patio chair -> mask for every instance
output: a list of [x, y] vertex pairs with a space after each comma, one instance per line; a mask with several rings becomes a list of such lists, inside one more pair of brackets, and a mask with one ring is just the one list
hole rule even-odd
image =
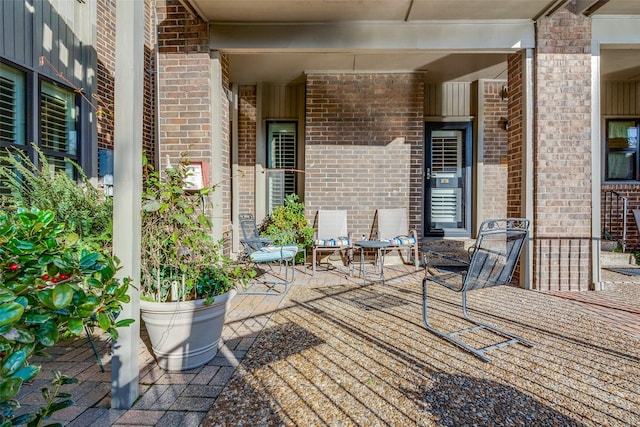
[[419, 254], [417, 232], [413, 229], [409, 229], [407, 219], [406, 209], [402, 208], [396, 208], [392, 209], [377, 209], [377, 222], [378, 226], [377, 237], [378, 240], [389, 242], [388, 250], [396, 249], [402, 254], [402, 249], [408, 249], [408, 255], [405, 260], [413, 259], [416, 272], [419, 268]]
[[[295, 257], [299, 250], [298, 246], [294, 245], [272, 245], [273, 239], [260, 236], [253, 214], [247, 213], [239, 214], [239, 221], [243, 236], [244, 237], [240, 240], [244, 247], [245, 252], [244, 257], [256, 266], [256, 269], [261, 270], [260, 266], [266, 266], [268, 270], [264, 270], [262, 275], [257, 276], [252, 282], [248, 284], [244, 292], [247, 294], [278, 294], [286, 292], [288, 285], [294, 280], [295, 266]], [[274, 271], [273, 266], [276, 262], [281, 270], [284, 264], [284, 279], [279, 279], [267, 280], [262, 277], [268, 275], [278, 278]], [[266, 286], [263, 290], [255, 289], [260, 285]], [[275, 286], [284, 286], [284, 290], [280, 291]]]
[[347, 211], [343, 210], [318, 210], [317, 217], [317, 228], [315, 234], [312, 250], [313, 275], [316, 271], [317, 257], [317, 252], [346, 252], [345, 264], [349, 267], [349, 274], [352, 275], [352, 271], [353, 265], [352, 260], [353, 250], [351, 233], [348, 231], [347, 218]]
[[[452, 258], [423, 248], [423, 262], [425, 269], [425, 276], [422, 283], [423, 303], [423, 321], [426, 328], [431, 332], [455, 344], [486, 362], [491, 362], [490, 358], [484, 354], [488, 351], [509, 345], [517, 343], [534, 348], [534, 344], [510, 332], [505, 331], [487, 323], [476, 320], [469, 315], [467, 309], [467, 292], [473, 290], [496, 286], [509, 284], [516, 268], [520, 254], [528, 233], [529, 220], [520, 218], [487, 220], [481, 224], [480, 231], [474, 247], [470, 249], [470, 258], [468, 262]], [[431, 326], [428, 319], [427, 286], [429, 282], [433, 282], [453, 291], [462, 293], [462, 311], [464, 318], [475, 326], [447, 333]], [[472, 347], [455, 336], [481, 329], [487, 329], [507, 340], [481, 348]], [[429, 270], [427, 265], [428, 257], [442, 257], [466, 265], [466, 271], [458, 272], [448, 272], [429, 277]]]

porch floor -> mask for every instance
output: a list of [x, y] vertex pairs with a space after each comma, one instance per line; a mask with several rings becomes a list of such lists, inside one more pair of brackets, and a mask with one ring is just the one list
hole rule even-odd
[[[298, 267], [295, 283], [284, 296], [237, 295], [226, 322], [222, 344], [216, 358], [205, 366], [180, 373], [165, 372], [156, 367], [144, 335], [140, 343], [140, 397], [130, 410], [110, 410], [110, 346], [104, 335], [94, 335], [106, 372], [101, 372], [86, 338], [65, 342], [52, 349], [53, 358], [36, 361], [43, 365], [40, 377], [20, 390], [24, 411], [38, 407], [41, 389], [54, 368], [81, 380], [70, 389], [76, 404], [55, 414], [55, 420], [69, 426], [328, 425], [576, 425], [640, 426], [640, 279], [603, 270], [606, 290], [586, 293], [540, 293], [507, 286], [469, 293], [469, 306], [473, 314], [507, 328], [535, 343], [536, 347], [511, 346], [490, 352], [493, 364], [487, 364], [436, 337], [422, 327], [420, 285], [423, 272], [414, 272], [412, 266], [385, 265], [386, 283], [367, 283], [339, 268], [310, 275], [310, 269]], [[434, 321], [441, 327], [455, 327], [459, 295], [435, 288], [431, 293]]]

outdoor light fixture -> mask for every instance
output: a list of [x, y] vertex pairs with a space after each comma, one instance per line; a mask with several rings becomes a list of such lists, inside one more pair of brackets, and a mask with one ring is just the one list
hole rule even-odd
[[501, 99], [503, 101], [508, 98], [508, 90], [506, 86], [503, 86], [500, 93]]

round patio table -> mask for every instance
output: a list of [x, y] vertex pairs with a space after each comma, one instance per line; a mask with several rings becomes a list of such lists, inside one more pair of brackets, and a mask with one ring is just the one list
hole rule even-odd
[[376, 257], [374, 260], [374, 267], [377, 263], [377, 260], [380, 259], [380, 266], [379, 277], [383, 284], [385, 280], [384, 273], [384, 259], [387, 247], [391, 244], [387, 241], [373, 240], [361, 240], [354, 242], [354, 246], [360, 249], [360, 273], [363, 278], [363, 283], [366, 284], [366, 270], [364, 267], [364, 253], [365, 249], [376, 249], [377, 251]]

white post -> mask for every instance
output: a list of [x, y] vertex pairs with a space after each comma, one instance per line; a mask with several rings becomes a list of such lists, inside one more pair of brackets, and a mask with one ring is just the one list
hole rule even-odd
[[[135, 285], [139, 285], [140, 269], [140, 257], [142, 170], [143, 109], [144, 70], [143, 66], [144, 50], [144, 0], [117, 1], [116, 15], [115, 123], [114, 138], [114, 186], [113, 245], [114, 255], [120, 259], [122, 266], [118, 277], [131, 277]], [[115, 409], [126, 409], [132, 406], [139, 394], [139, 339], [140, 335], [139, 292], [135, 287], [129, 287], [130, 303], [126, 304], [120, 318], [124, 319], [129, 318], [135, 319], [135, 323], [128, 327], [119, 329], [119, 339], [113, 343], [111, 399], [111, 407]]]

